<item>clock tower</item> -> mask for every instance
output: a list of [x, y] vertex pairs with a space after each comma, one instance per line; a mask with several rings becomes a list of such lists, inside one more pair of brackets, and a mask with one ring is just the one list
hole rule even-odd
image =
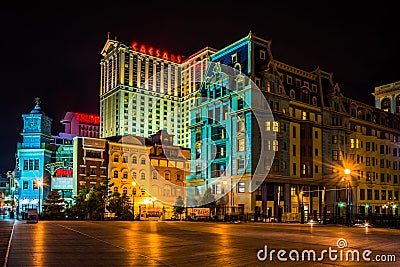
[[45, 168], [46, 164], [51, 163], [55, 155], [56, 146], [51, 144], [51, 128], [52, 118], [45, 115], [40, 106], [40, 99], [35, 97], [35, 106], [29, 113], [21, 115], [23, 119], [22, 138], [22, 142], [17, 144], [17, 149], [15, 175], [15, 179], [17, 184], [16, 195], [16, 199], [19, 204], [19, 212], [26, 212], [28, 208], [36, 207], [40, 214], [42, 210], [43, 199], [50, 193], [51, 185], [51, 174]]
[[23, 131], [21, 134], [23, 137], [23, 143], [25, 147], [36, 148], [40, 148], [41, 143], [45, 143], [49, 144], [51, 136], [51, 128], [52, 118], [48, 117], [41, 109], [40, 104], [40, 100], [37, 96], [35, 99], [36, 104], [34, 108], [30, 113], [22, 115], [23, 121], [24, 122], [23, 127]]

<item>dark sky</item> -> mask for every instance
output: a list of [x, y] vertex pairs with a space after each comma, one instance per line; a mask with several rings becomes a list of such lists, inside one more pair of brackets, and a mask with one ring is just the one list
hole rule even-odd
[[31, 1], [2, 4], [0, 9], [1, 45], [2, 57], [0, 70], [2, 98], [1, 110], [3, 121], [0, 133], [0, 171], [14, 168], [16, 143], [21, 140], [22, 120], [21, 115], [30, 111], [34, 106], [34, 97], [39, 96], [42, 101], [42, 110], [53, 119], [53, 133], [57, 134], [62, 128], [59, 122], [67, 111], [99, 113], [99, 72], [100, 52], [107, 38], [107, 32], [128, 44], [133, 40], [187, 56], [207, 46], [219, 49], [247, 35], [250, 30], [256, 35], [272, 41], [272, 52], [275, 59], [305, 70], [311, 71], [318, 67], [333, 74], [334, 80], [338, 82], [344, 94], [357, 100], [373, 105], [373, 87], [400, 80], [400, 39], [397, 9], [386, 1], [374, 2], [372, 6], [363, 1], [360, 7], [350, 1], [243, 1], [240, 5], [232, 1], [186, 1], [185, 5], [172, 1], [96, 1], [91, 4], [83, 0], [78, 2], [70, 1]]

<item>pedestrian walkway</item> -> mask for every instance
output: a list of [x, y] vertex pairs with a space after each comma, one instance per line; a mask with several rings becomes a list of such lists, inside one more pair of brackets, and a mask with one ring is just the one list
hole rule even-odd
[[6, 256], [10, 238], [14, 222], [14, 219], [0, 219], [0, 267], [4, 266]]

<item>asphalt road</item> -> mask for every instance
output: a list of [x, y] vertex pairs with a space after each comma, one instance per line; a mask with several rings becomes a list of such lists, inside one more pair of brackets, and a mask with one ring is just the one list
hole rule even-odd
[[[237, 223], [187, 222], [123, 222], [116, 221], [94, 222], [72, 221], [41, 221], [37, 224], [28, 224], [24, 221], [15, 221], [15, 224], [7, 266], [176, 266], [310, 266], [400, 266], [400, 230], [369, 228], [358, 228], [337, 226], [261, 223]], [[359, 251], [360, 261], [353, 261], [350, 253], [348, 262], [344, 259], [349, 249]], [[379, 259], [392, 257], [391, 262], [379, 263], [375, 260], [378, 254]], [[313, 254], [304, 253], [304, 249], [316, 251], [316, 260], [313, 262]], [[370, 250], [364, 258], [372, 261], [366, 262], [362, 256], [366, 250]], [[267, 246], [267, 258], [263, 260], [265, 256], [265, 246]], [[393, 262], [392, 254], [396, 257], [396, 262]], [[329, 251], [320, 256], [323, 250]], [[343, 256], [340, 262], [340, 252]], [[339, 239], [344, 239], [338, 244]]]

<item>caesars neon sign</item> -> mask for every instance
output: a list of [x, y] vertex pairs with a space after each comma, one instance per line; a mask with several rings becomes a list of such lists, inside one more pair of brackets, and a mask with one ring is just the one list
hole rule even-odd
[[177, 63], [181, 63], [183, 61], [182, 60], [181, 56], [168, 53], [167, 51], [161, 51], [160, 49], [156, 49], [150, 46], [151, 47], [146, 47], [146, 45], [142, 44], [139, 45], [137, 42], [133, 42], [131, 46], [134, 51], [136, 51], [153, 56], [167, 60]]

